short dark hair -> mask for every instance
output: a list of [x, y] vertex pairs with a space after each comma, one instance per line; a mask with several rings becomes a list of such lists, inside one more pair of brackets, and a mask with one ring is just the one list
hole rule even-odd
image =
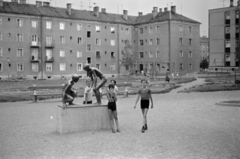
[[144, 81], [146, 81], [147, 84], [148, 82], [148, 80], [147, 79], [143, 79], [142, 78], [141, 83]]
[[112, 88], [114, 89], [114, 85], [112, 84], [110, 84], [108, 85], [109, 89]]
[[112, 79], [111, 82], [115, 83], [114, 84], [115, 86], [117, 82], [116, 81]]
[[91, 82], [91, 79], [88, 79], [84, 82], [88, 83], [86, 82]]

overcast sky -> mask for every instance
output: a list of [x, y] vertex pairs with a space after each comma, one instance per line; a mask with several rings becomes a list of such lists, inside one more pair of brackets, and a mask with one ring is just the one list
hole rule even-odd
[[[95, 6], [99, 6], [101, 10], [101, 8], [106, 8], [106, 11], [110, 13], [117, 13], [122, 14], [123, 10], [128, 10], [128, 14], [131, 15], [137, 16], [139, 11], [144, 13], [142, 14], [146, 14], [152, 12], [153, 7], [155, 6], [159, 8], [163, 8], [166, 7], [170, 8], [171, 5], [176, 5], [176, 9], [177, 13], [181, 14], [181, 13], [185, 16], [200, 22], [201, 24], [202, 22], [200, 29], [200, 34], [201, 36], [206, 35], [208, 35], [208, 10], [216, 8], [229, 7], [229, 1], [231, 0], [51, 0], [51, 5], [52, 6], [65, 7], [67, 2], [68, 3], [72, 3], [72, 8], [77, 9], [84, 9], [89, 10], [89, 6], [93, 7]], [[35, 3], [35, 0], [27, 0], [27, 3]], [[50, 0], [38, 0], [41, 1], [50, 1]]]

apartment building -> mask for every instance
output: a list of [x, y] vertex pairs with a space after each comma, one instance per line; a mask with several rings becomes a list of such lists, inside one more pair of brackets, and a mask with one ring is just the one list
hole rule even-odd
[[8, 76], [44, 79], [49, 78], [68, 76], [74, 73], [84, 75], [83, 66], [85, 63], [89, 63], [93, 66], [98, 68], [107, 76], [115, 76], [128, 73], [128, 68], [121, 66], [122, 53], [127, 47], [131, 54], [136, 53], [138, 58], [134, 69], [140, 71], [146, 68], [157, 74], [164, 73], [168, 68], [172, 72], [178, 71], [181, 75], [199, 70], [200, 55], [199, 30], [200, 23], [191, 19], [176, 13], [176, 7], [172, 6], [170, 10], [154, 7], [152, 12], [145, 15], [141, 13], [137, 16], [130, 16], [125, 9], [122, 14], [114, 14], [108, 13], [104, 7], [99, 11], [99, 7], [94, 7], [93, 11], [79, 10], [74, 10], [69, 2], [65, 8], [51, 7], [49, 3], [43, 3], [37, 2], [36, 5], [26, 4], [26, 0], [7, 2], [0, 1], [0, 76], [3, 78]]
[[237, 5], [238, 6], [234, 6], [233, 0], [230, 0], [230, 5], [231, 6], [222, 8], [214, 9], [209, 10], [209, 42], [210, 62], [210, 66], [215, 67], [237, 67], [239, 66], [239, 62], [236, 58], [236, 54], [238, 49], [239, 37], [239, 13], [240, 5], [238, 0]]
[[207, 59], [208, 62], [209, 60], [209, 49], [208, 51], [209, 47], [209, 38], [208, 40], [207, 36], [202, 36], [200, 39], [201, 53], [201, 60]]

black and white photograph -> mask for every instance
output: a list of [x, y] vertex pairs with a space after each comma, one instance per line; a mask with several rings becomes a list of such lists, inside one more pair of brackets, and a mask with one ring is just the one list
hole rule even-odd
[[240, 0], [0, 0], [0, 159], [240, 159], [240, 28]]

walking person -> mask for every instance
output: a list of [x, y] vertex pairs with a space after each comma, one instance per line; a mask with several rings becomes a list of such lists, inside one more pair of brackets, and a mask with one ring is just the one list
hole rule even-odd
[[148, 128], [147, 123], [147, 115], [149, 107], [150, 102], [151, 100], [151, 108], [153, 108], [153, 101], [151, 93], [151, 90], [147, 87], [148, 81], [146, 79], [142, 79], [141, 81], [142, 87], [138, 92], [138, 95], [135, 103], [134, 108], [135, 109], [140, 97], [141, 97], [140, 105], [143, 116], [143, 125], [141, 130], [143, 134]]
[[[114, 90], [114, 86], [113, 84], [109, 84], [108, 90], [107, 88], [106, 91], [106, 95], [108, 99], [108, 110], [110, 119], [111, 129], [112, 127], [112, 132], [114, 133], [117, 132], [115, 131], [120, 132], [118, 118], [117, 114], [117, 110], [116, 106], [117, 96]], [[116, 124], [116, 128], [115, 130], [115, 126]]]
[[165, 79], [166, 80], [164, 81], [169, 83], [170, 81], [170, 73], [168, 68], [167, 70]]

